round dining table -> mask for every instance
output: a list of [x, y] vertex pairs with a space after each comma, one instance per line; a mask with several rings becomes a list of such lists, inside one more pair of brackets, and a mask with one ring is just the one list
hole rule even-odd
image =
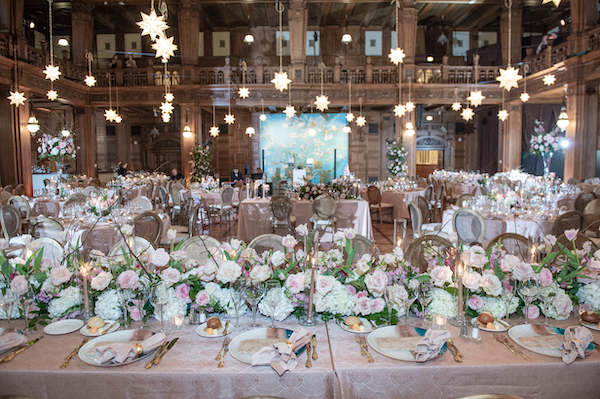
[[[382, 192], [382, 202], [392, 204], [394, 208], [393, 214], [395, 219], [400, 218], [410, 219], [410, 214], [408, 208], [408, 202], [415, 201], [418, 196], [424, 196], [426, 189], [420, 189], [418, 190], [410, 190], [406, 191], [400, 190], [386, 190]], [[363, 199], [368, 200], [366, 188], [360, 192]]]

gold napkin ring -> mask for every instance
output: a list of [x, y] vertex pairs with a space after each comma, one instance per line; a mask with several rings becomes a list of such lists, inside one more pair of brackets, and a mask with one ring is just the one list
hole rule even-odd
[[140, 357], [143, 353], [143, 348], [141, 344], [140, 343], [136, 343], [134, 346], [136, 351], [136, 357]]
[[574, 341], [575, 341], [580, 344], [583, 345], [582, 341], [578, 339], [574, 338], [571, 339]]
[[291, 347], [292, 351], [294, 351], [294, 347], [293, 343], [292, 343], [289, 341], [284, 342]]

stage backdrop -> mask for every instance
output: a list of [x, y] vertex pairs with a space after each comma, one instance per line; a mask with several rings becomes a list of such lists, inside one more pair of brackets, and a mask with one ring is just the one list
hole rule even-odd
[[[337, 150], [336, 176], [340, 176], [348, 163], [348, 135], [341, 130], [347, 123], [345, 119], [345, 114], [332, 113], [330, 114], [305, 114], [288, 120], [284, 114], [268, 115], [267, 122], [262, 122], [260, 127], [261, 147], [264, 152], [267, 177], [270, 181], [288, 180], [291, 185], [293, 174], [293, 169], [298, 167], [306, 168], [307, 180], [311, 178], [314, 183], [329, 182], [334, 178], [334, 150]], [[314, 160], [313, 166], [309, 168], [306, 164], [309, 157]]]

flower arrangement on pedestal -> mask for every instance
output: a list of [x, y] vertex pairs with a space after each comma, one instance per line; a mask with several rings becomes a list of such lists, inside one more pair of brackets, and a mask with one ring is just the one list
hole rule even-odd
[[212, 173], [211, 159], [211, 155], [209, 146], [198, 145], [193, 148], [191, 153], [192, 159], [190, 162], [192, 168], [190, 176], [193, 182], [198, 182], [202, 181], [202, 178], [208, 176]]
[[108, 190], [103, 190], [99, 192], [95, 192], [91, 193], [87, 200], [84, 208], [87, 213], [95, 216], [102, 217], [109, 216], [111, 207], [115, 204], [116, 200], [108, 197]]
[[59, 136], [53, 136], [49, 134], [44, 134], [37, 140], [39, 145], [38, 150], [40, 160], [47, 159], [57, 164], [57, 173], [62, 173], [62, 163], [66, 161], [75, 159], [76, 155], [76, 150], [72, 136], [65, 137], [61, 135]]
[[408, 172], [408, 166], [406, 162], [408, 151], [406, 147], [402, 142], [399, 146], [395, 140], [387, 143], [387, 156], [388, 160], [387, 165], [387, 172], [389, 176], [393, 179], [406, 175]]
[[549, 132], [545, 131], [544, 123], [535, 119], [535, 124], [534, 131], [530, 139], [530, 148], [529, 153], [542, 156], [544, 167], [544, 176], [548, 176], [550, 172], [550, 165], [551, 159], [554, 153], [561, 150], [560, 139], [560, 134], [561, 130], [557, 125]]
[[329, 194], [335, 198], [344, 199], [355, 199], [359, 197], [360, 185], [360, 180], [354, 179], [342, 178], [335, 179], [330, 183], [320, 183], [316, 184], [308, 181], [302, 186], [299, 187], [299, 199], [312, 200], [323, 194]]

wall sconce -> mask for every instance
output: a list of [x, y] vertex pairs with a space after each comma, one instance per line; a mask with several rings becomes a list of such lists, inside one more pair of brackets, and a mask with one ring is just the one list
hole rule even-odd
[[250, 137], [252, 137], [256, 132], [255, 133], [255, 128], [252, 126], [248, 126], [245, 130], [245, 134], [246, 134]]
[[39, 123], [36, 117], [32, 115], [28, 120], [27, 127], [28, 131], [30, 132], [32, 136], [36, 134], [39, 131], [40, 127]]

